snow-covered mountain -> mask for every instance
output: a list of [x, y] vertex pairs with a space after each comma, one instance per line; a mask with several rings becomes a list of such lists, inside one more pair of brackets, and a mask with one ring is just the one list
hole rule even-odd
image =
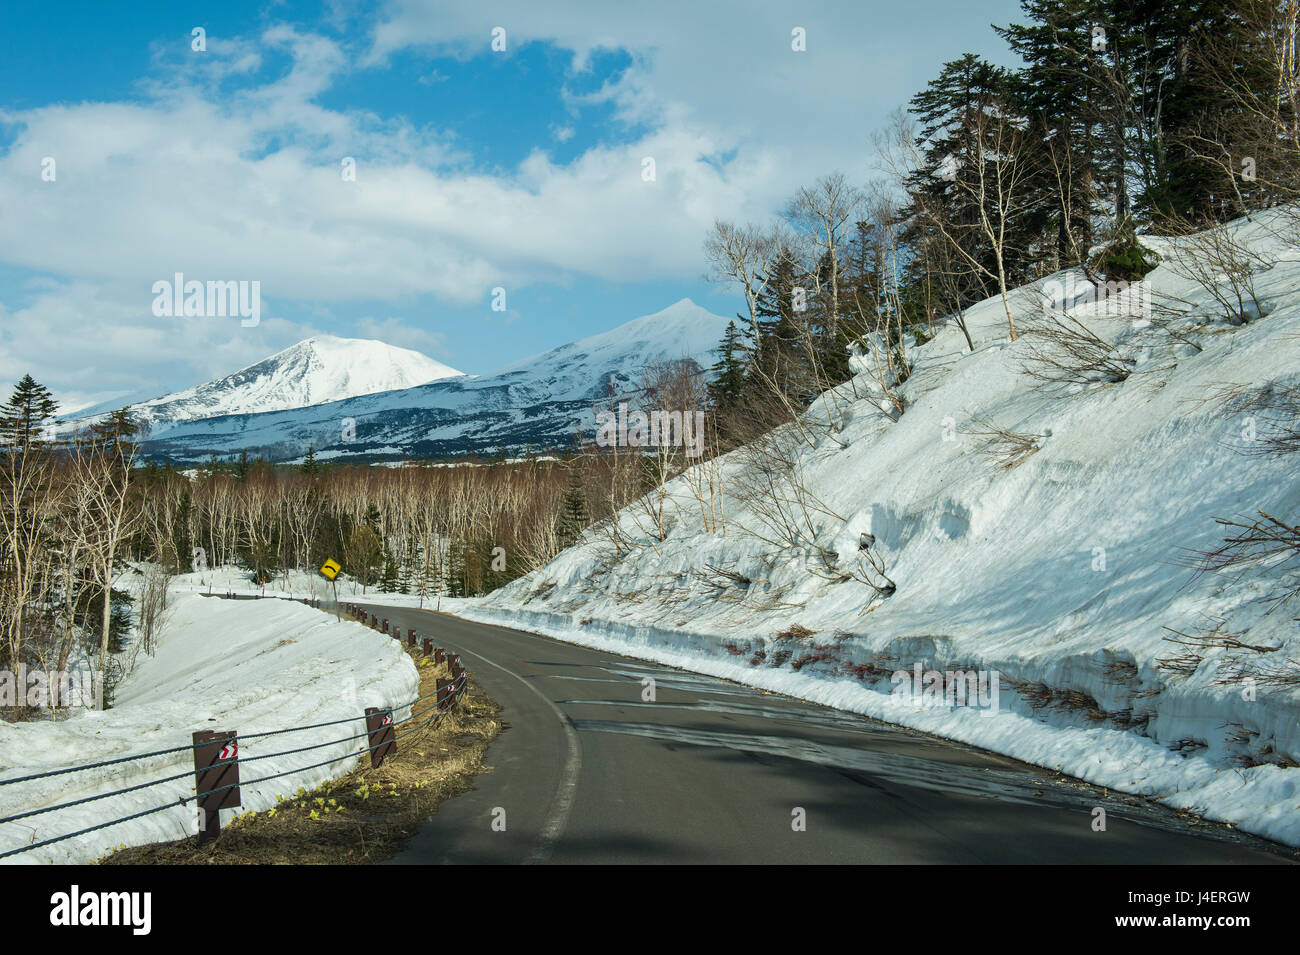
[[[420, 385], [462, 375], [459, 371], [415, 351], [392, 346], [379, 341], [321, 335], [307, 339], [239, 371], [195, 387], [131, 405], [130, 412], [154, 434], [163, 433], [177, 423], [223, 415], [237, 415], [300, 408], [348, 398]], [[76, 417], [87, 418], [107, 409], [91, 408]]]
[[566, 344], [482, 376], [445, 377], [429, 383], [310, 403], [310, 407], [240, 409], [223, 412], [208, 402], [205, 415], [154, 421], [146, 453], [183, 464], [245, 453], [292, 461], [313, 445], [319, 458], [437, 456], [568, 446], [576, 428], [591, 426], [594, 400], [607, 393], [634, 395], [646, 364], [687, 358], [706, 368], [713, 363], [727, 320], [684, 298], [661, 311], [634, 319], [609, 331]]

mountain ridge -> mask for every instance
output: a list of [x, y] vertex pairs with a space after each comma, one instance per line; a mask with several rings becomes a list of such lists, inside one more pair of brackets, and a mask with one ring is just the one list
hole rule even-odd
[[[401, 348], [373, 339], [359, 339], [317, 334], [231, 373], [185, 389], [130, 404], [127, 408], [148, 433], [164, 433], [179, 423], [225, 416], [297, 409], [462, 376], [463, 373], [414, 350]], [[71, 421], [88, 421], [120, 406], [89, 407], [67, 417]]]
[[297, 408], [222, 414], [177, 421], [149, 434], [144, 451], [151, 458], [189, 464], [248, 453], [279, 461], [297, 460], [312, 446], [318, 458], [380, 459], [451, 456], [569, 445], [575, 429], [591, 422], [593, 402], [605, 393], [635, 394], [639, 375], [647, 363], [687, 358], [703, 369], [712, 363], [727, 320], [684, 298], [661, 310], [504, 366], [490, 374], [450, 377], [405, 388], [359, 395]]

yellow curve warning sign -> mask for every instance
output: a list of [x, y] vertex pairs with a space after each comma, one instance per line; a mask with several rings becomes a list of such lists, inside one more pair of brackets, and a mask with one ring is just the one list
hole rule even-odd
[[328, 559], [320, 569], [320, 573], [325, 577], [331, 581], [335, 579], [342, 569], [340, 564], [332, 559]]

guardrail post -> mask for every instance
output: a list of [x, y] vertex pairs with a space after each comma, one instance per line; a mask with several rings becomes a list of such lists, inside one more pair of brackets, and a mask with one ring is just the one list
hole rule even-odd
[[451, 676], [453, 681], [459, 681], [455, 691], [455, 695], [457, 699], [464, 695], [467, 684], [466, 671], [461, 662], [458, 654], [451, 654], [449, 662]]
[[393, 714], [390, 708], [367, 707], [365, 711], [365, 718], [367, 727], [372, 768], [378, 768], [389, 753], [396, 753], [396, 743], [394, 737]]
[[193, 735], [199, 832], [200, 845], [216, 839], [220, 830], [219, 813], [221, 809], [238, 807], [241, 803], [239, 784], [238, 743], [236, 731], [195, 731]]
[[408, 645], [412, 647], [417, 646], [417, 634], [415, 628], [408, 628]]
[[453, 681], [439, 678], [436, 681], [436, 701], [438, 709], [444, 713], [454, 705]]
[[[434, 660], [437, 665], [446, 662], [446, 652], [441, 648], [437, 648], [433, 650]], [[426, 655], [429, 651], [429, 647], [431, 643], [431, 639], [426, 638], [425, 642], [426, 650]]]
[[435, 662], [439, 662], [437, 660], [436, 653], [433, 648], [432, 643], [432, 638], [425, 637], [422, 644], [423, 655], [427, 656], [431, 653], [435, 653]]

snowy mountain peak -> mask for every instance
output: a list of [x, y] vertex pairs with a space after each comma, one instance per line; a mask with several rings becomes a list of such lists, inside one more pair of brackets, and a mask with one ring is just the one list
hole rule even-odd
[[154, 434], [181, 422], [234, 414], [244, 414], [300, 408], [375, 393], [408, 388], [463, 374], [421, 353], [373, 340], [317, 335], [297, 343], [269, 357], [226, 376], [195, 387], [136, 404], [131, 409], [137, 419], [146, 423]]
[[631, 340], [640, 339], [649, 341], [678, 343], [685, 354], [707, 351], [717, 347], [727, 320], [694, 303], [690, 298], [684, 298], [659, 311], [633, 319], [609, 331], [574, 342], [575, 346], [611, 341], [617, 341], [626, 344]]
[[604, 381], [612, 376], [626, 382], [637, 381], [647, 363], [690, 358], [707, 367], [713, 361], [728, 320], [705, 309], [687, 297], [657, 312], [632, 319], [610, 330], [580, 339], [499, 369], [493, 376], [512, 380], [522, 377], [548, 380], [555, 396], [577, 398], [598, 395]]

